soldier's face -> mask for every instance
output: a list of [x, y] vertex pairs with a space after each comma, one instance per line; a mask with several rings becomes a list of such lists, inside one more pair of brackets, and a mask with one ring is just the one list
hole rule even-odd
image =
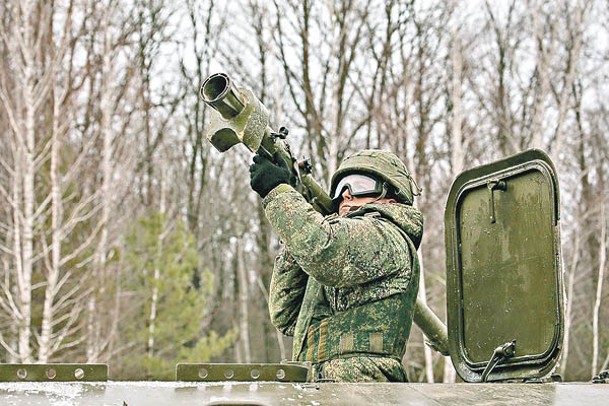
[[396, 203], [397, 201], [391, 198], [386, 198], [377, 200], [377, 197], [372, 196], [356, 197], [352, 196], [348, 188], [345, 188], [342, 194], [342, 199], [339, 204], [339, 209], [338, 213], [340, 217], [344, 216], [350, 212], [356, 210], [360, 207], [368, 203], [374, 202], [377, 203]]

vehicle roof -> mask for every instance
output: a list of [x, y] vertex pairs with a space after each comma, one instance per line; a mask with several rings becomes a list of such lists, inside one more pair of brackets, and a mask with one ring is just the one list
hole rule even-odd
[[5, 405], [81, 405], [190, 405], [194, 404], [227, 405], [245, 404], [256, 405], [315, 405], [338, 404], [358, 405], [369, 404], [466, 405], [476, 404], [539, 405], [571, 405], [576, 404], [597, 405], [606, 404], [609, 397], [609, 385], [586, 383], [565, 383], [521, 384], [511, 383], [477, 384], [467, 383], [445, 384], [409, 383], [288, 383], [266, 382], [222, 382], [210, 383], [188, 382], [109, 382], [78, 382], [70, 383], [48, 382], [30, 382], [0, 383], [0, 398]]

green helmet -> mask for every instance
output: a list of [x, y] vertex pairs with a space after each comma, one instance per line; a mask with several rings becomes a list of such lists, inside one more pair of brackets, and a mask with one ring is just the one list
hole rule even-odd
[[[334, 195], [334, 191], [338, 183], [343, 176], [353, 173], [365, 173], [374, 175], [380, 178], [392, 187], [398, 201], [405, 204], [412, 205], [414, 196], [420, 195], [421, 190], [413, 179], [402, 161], [393, 152], [378, 150], [362, 150], [344, 159], [337, 170], [333, 175], [331, 182], [330, 195]], [[413, 193], [413, 186], [415, 190]]]

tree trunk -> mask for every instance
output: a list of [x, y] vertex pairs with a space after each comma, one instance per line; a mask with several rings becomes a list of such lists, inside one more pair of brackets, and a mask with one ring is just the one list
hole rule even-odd
[[24, 120], [24, 134], [17, 134], [18, 138], [22, 137], [21, 155], [23, 171], [22, 221], [20, 230], [22, 247], [21, 256], [18, 260], [21, 264], [20, 284], [20, 306], [21, 318], [19, 322], [19, 353], [22, 362], [32, 362], [31, 335], [32, 294], [32, 287], [34, 231], [35, 181], [36, 114], [36, 101], [34, 90], [36, 86], [34, 44], [35, 40], [33, 30], [29, 20], [34, 12], [32, 2], [26, 2], [23, 7], [23, 12], [21, 25], [24, 29], [24, 42], [22, 47], [24, 67], [23, 100], [25, 112]]
[[574, 25], [570, 30], [571, 45], [568, 52], [566, 71], [562, 89], [558, 101], [558, 115], [552, 151], [555, 156], [560, 156], [561, 152], [564, 133], [565, 120], [569, 101], [572, 96], [572, 90], [575, 77], [576, 69], [579, 60], [582, 43], [582, 34], [583, 36], [582, 24], [584, 17], [584, 11], [577, 1], [575, 4], [573, 13], [574, 17]]
[[60, 143], [58, 134], [59, 130], [58, 125], [59, 121], [57, 103], [54, 103], [53, 126], [53, 130], [51, 144], [51, 165], [50, 169], [51, 191], [51, 259], [48, 271], [43, 308], [41, 331], [39, 341], [39, 349], [38, 360], [42, 363], [47, 363], [52, 354], [51, 349], [51, 337], [53, 333], [54, 308], [55, 296], [57, 293], [57, 285], [60, 274], [60, 266], [62, 239], [61, 232], [61, 219], [62, 205], [59, 166], [60, 164], [59, 159]]
[[451, 57], [453, 68], [452, 85], [450, 98], [452, 103], [451, 138], [451, 163], [453, 176], [456, 176], [462, 172], [464, 164], [464, 154], [462, 129], [463, 117], [461, 103], [461, 96], [463, 64], [463, 57], [460, 40], [456, 31], [453, 35], [453, 43], [451, 49]]
[[[551, 36], [549, 45], [545, 43], [544, 36], [546, 30], [542, 20], [544, 19], [543, 12], [539, 6], [534, 6], [533, 15], [533, 27], [537, 46], [536, 61], [536, 71], [538, 83], [535, 93], [535, 99], [533, 107], [534, 113], [531, 125], [531, 139], [529, 146], [536, 148], [542, 148], [543, 122], [546, 110], [546, 99], [550, 89], [549, 66], [553, 51], [554, 46], [553, 35]], [[553, 34], [553, 28], [551, 28], [549, 33]]]
[[607, 225], [605, 215], [605, 202], [601, 200], [600, 210], [601, 214], [599, 219], [601, 228], [599, 250], [599, 255], [598, 276], [596, 294], [593, 315], [593, 345], [592, 360], [591, 377], [597, 376], [598, 371], [599, 335], [599, 315], [602, 298], [602, 291], [604, 280], [604, 274], [606, 263], [607, 235]]
[[249, 330], [249, 304], [248, 283], [247, 272], [244, 261], [243, 249], [240, 241], [236, 245], [237, 265], [239, 292], [239, 307], [240, 311], [239, 318], [239, 325], [240, 341], [243, 352], [244, 362], [248, 363], [251, 362], [251, 354]]
[[[159, 289], [158, 285], [160, 280], [160, 270], [156, 265], [153, 272], [153, 276], [152, 285], [153, 287], [150, 304], [150, 313], [148, 319], [148, 328], [147, 351], [147, 356], [151, 359], [154, 355], [155, 333], [156, 326], [157, 306], [158, 301], [159, 297]], [[159, 240], [158, 245], [163, 244]]]
[[563, 342], [563, 348], [560, 363], [560, 375], [563, 376], [565, 375], [568, 362], [570, 346], [572, 319], [572, 313], [574, 298], [574, 290], [576, 270], [579, 263], [580, 253], [580, 244], [581, 238], [579, 234], [576, 234], [573, 249], [573, 254], [570, 267], [568, 274], [566, 298], [565, 321], [565, 332]]
[[[107, 311], [100, 312], [101, 309], [110, 309], [106, 302], [106, 294], [108, 281], [106, 265], [108, 252], [110, 219], [113, 208], [114, 192], [112, 187], [114, 183], [112, 160], [115, 152], [113, 145], [114, 132], [112, 128], [113, 107], [112, 106], [113, 92], [112, 88], [114, 71], [113, 59], [114, 51], [111, 41], [111, 33], [110, 26], [114, 8], [110, 7], [105, 9], [101, 23], [103, 28], [102, 57], [100, 77], [99, 104], [100, 109], [99, 134], [101, 141], [101, 155], [100, 170], [102, 177], [100, 188], [100, 198], [99, 237], [94, 255], [92, 283], [96, 290], [89, 297], [87, 307], [89, 312], [87, 326], [87, 362], [98, 362], [104, 349], [112, 338], [108, 336], [104, 337], [104, 330], [113, 330], [118, 322], [118, 317], [111, 317]], [[112, 324], [110, 328], [103, 328], [106, 323]]]
[[[433, 356], [431, 348], [425, 343], [425, 337], [423, 333], [423, 346], [425, 365], [424, 369], [426, 378], [428, 383], [434, 383], [433, 364]], [[420, 265], [419, 288], [418, 296], [423, 304], [427, 305], [425, 282], [423, 260], [423, 251], [421, 246], [419, 249]]]
[[161, 216], [161, 231], [159, 234], [157, 244], [157, 251], [155, 255], [152, 285], [152, 293], [150, 301], [150, 311], [148, 323], [147, 355], [149, 359], [152, 359], [155, 353], [155, 338], [157, 314], [157, 308], [159, 301], [160, 272], [159, 265], [164, 249], [164, 241], [170, 228], [166, 223], [165, 215], [166, 213], [166, 190], [165, 171], [162, 171], [162, 176], [160, 188], [160, 195], [159, 212]]

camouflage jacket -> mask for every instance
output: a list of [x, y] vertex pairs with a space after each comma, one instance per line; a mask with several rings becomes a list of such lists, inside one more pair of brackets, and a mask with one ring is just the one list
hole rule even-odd
[[284, 334], [294, 336], [293, 359], [320, 362], [330, 359], [369, 355], [401, 359], [410, 329], [418, 285], [418, 261], [416, 251], [422, 236], [422, 215], [417, 208], [400, 204], [369, 204], [343, 218], [333, 215], [325, 217], [315, 211], [298, 192], [286, 184], [275, 187], [263, 201], [267, 217], [285, 245], [284, 251], [277, 257], [271, 281], [269, 307], [271, 319], [276, 328]]

